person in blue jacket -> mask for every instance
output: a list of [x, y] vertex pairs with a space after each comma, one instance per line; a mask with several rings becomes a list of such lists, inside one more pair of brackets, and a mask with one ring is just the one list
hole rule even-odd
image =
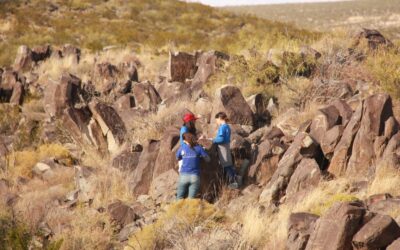
[[217, 145], [217, 149], [218, 153], [219, 161], [223, 169], [224, 174], [228, 182], [228, 187], [230, 188], [237, 189], [239, 186], [236, 180], [236, 173], [235, 171], [230, 148], [231, 135], [231, 131], [230, 126], [227, 124], [228, 118], [225, 112], [218, 112], [215, 117], [217, 125], [219, 126], [216, 137], [213, 139], [213, 143]]
[[183, 143], [177, 151], [176, 156], [177, 160], [182, 160], [182, 165], [179, 171], [179, 178], [177, 190], [177, 200], [181, 199], [188, 198], [192, 199], [196, 197], [200, 189], [200, 160], [203, 159], [208, 162], [210, 161], [210, 158], [206, 152], [201, 146], [197, 144], [195, 135], [188, 133], [183, 133]]

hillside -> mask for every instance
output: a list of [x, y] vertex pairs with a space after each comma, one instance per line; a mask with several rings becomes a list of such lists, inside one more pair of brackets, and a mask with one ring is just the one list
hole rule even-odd
[[133, 0], [135, 1], [115, 0], [106, 1], [98, 0], [61, 0], [53, 1], [31, 0], [26, 1], [18, 0], [0, 1], [0, 65], [7, 65], [15, 54], [18, 45], [23, 44], [30, 46], [49, 44], [60, 45], [69, 43], [91, 51], [97, 51], [107, 46], [129, 46], [138, 51], [147, 48], [155, 49], [160, 52], [173, 48], [188, 50], [199, 49], [216, 49], [232, 53], [254, 46], [255, 42], [269, 46], [285, 42], [276, 39], [288, 39], [300, 41], [311, 41], [319, 36], [315, 33], [300, 29], [287, 25], [250, 17], [239, 16], [198, 4], [189, 4], [175, 0], [167, 1], [155, 0], [147, 1]]
[[349, 1], [325, 3], [289, 4], [260, 5], [256, 6], [249, 6], [227, 7], [226, 9], [235, 13], [250, 14], [263, 18], [294, 24], [298, 26], [325, 32], [330, 31], [335, 28], [376, 28], [388, 34], [390, 38], [400, 39], [400, 29], [398, 28], [400, 23], [400, 6], [398, 0], [353, 0]]

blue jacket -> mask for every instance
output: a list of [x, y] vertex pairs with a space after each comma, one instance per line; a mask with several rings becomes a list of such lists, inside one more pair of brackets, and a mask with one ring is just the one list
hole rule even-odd
[[225, 144], [230, 143], [231, 131], [231, 130], [228, 124], [223, 124], [219, 126], [216, 137], [215, 138], [213, 141], [214, 144]]
[[180, 173], [191, 174], [200, 175], [200, 159], [203, 158], [207, 161], [211, 160], [210, 159], [208, 155], [204, 149], [200, 146], [196, 145], [193, 149], [188, 144], [184, 143], [185, 144], [181, 145], [176, 154], [176, 158], [179, 160], [182, 160], [182, 166], [180, 172]]
[[189, 130], [186, 126], [182, 126], [180, 130], [180, 144], [181, 146], [185, 144], [183, 140], [183, 135], [184, 133], [188, 133], [189, 131]]

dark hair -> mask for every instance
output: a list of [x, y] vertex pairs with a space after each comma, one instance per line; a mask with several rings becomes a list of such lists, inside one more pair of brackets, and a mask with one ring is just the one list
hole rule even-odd
[[195, 122], [193, 121], [188, 121], [190, 122], [186, 122], [182, 125], [184, 126], [189, 129], [188, 130], [188, 131], [193, 134], [195, 135], [197, 131], [195, 126]]
[[216, 120], [218, 118], [224, 120], [224, 121], [228, 121], [228, 117], [225, 112], [218, 112], [215, 116]]
[[184, 142], [185, 140], [188, 144], [189, 142], [190, 147], [192, 147], [192, 148], [197, 145], [197, 140], [195, 135], [191, 133], [184, 133], [183, 136]]

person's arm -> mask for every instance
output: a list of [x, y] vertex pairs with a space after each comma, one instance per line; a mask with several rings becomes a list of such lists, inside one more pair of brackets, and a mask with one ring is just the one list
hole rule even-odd
[[215, 138], [213, 139], [213, 143], [216, 144], [220, 144], [224, 142], [224, 135], [223, 131], [222, 126], [220, 126], [217, 132], [217, 134]]
[[201, 147], [200, 148], [200, 155], [206, 162], [210, 162], [211, 160], [209, 156], [205, 150]]
[[176, 153], [176, 159], [178, 160], [182, 160], [182, 147], [179, 147], [179, 148]]

